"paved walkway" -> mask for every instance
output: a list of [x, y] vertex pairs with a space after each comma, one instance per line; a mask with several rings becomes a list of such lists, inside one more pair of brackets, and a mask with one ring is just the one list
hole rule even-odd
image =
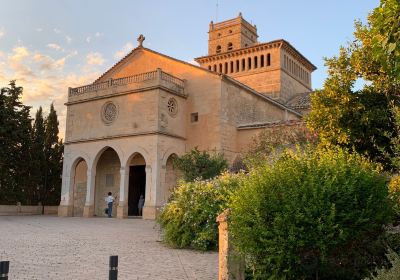
[[218, 259], [217, 253], [204, 253], [188, 250], [171, 249], [159, 242], [159, 234], [154, 222], [137, 219], [77, 218], [61, 218], [49, 216], [0, 216], [0, 260], [10, 260], [10, 280], [34, 279], [43, 280], [47, 279], [56, 280], [60, 279], [89, 280], [99, 279], [108, 280], [109, 255], [119, 255], [119, 280], [155, 279], [217, 279]]

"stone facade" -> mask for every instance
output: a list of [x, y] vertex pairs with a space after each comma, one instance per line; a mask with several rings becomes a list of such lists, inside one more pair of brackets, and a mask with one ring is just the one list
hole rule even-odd
[[[284, 41], [259, 45], [256, 41], [256, 28], [240, 17], [225, 23], [210, 26], [210, 44], [222, 44], [222, 40], [241, 40], [232, 52], [243, 52], [250, 57], [243, 45], [250, 44], [258, 55], [257, 68], [245, 73], [226, 73], [222, 71], [210, 71], [207, 66], [199, 67], [156, 52], [143, 46], [144, 37], [140, 36], [139, 45], [92, 84], [76, 88], [70, 88], [68, 92], [66, 137], [65, 144], [61, 203], [59, 209], [59, 216], [104, 216], [105, 196], [110, 190], [117, 199], [113, 216], [121, 218], [138, 214], [137, 204], [140, 194], [145, 198], [143, 218], [154, 219], [175, 185], [178, 176], [172, 166], [172, 157], [181, 155], [195, 147], [224, 153], [231, 164], [243, 150], [243, 146], [240, 127], [255, 124], [297, 120], [301, 119], [302, 114], [280, 102], [280, 97], [295, 95], [292, 91], [303, 91], [308, 89], [305, 82], [300, 82], [292, 72], [284, 70]], [[253, 39], [246, 37], [246, 32], [253, 35]], [[217, 37], [222, 30], [224, 39]], [[238, 29], [229, 33], [232, 26]], [[311, 66], [306, 64], [305, 68], [311, 70]], [[252, 132], [246, 129], [246, 135]], [[291, 85], [282, 86], [283, 82]], [[288, 53], [294, 51], [289, 47]], [[297, 59], [302, 59], [298, 53]]]

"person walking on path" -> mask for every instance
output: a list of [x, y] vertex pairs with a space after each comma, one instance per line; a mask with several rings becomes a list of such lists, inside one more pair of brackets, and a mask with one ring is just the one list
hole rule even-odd
[[111, 192], [108, 192], [108, 196], [105, 199], [106, 202], [108, 207], [108, 210], [107, 215], [108, 213], [108, 218], [111, 218], [112, 217], [112, 213], [113, 203], [115, 200], [115, 198], [113, 197]]
[[141, 195], [138, 203], [138, 215], [141, 216], [142, 216], [142, 211], [144, 204], [144, 200], [145, 202], [143, 195]]

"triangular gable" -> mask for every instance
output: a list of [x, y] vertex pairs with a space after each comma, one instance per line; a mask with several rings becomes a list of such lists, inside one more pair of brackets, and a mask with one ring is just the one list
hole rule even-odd
[[[166, 55], [144, 47], [137, 47], [120, 60], [115, 64], [108, 70], [97, 79], [96, 78], [95, 83], [104, 81], [110, 78], [120, 77], [119, 73], [124, 73], [123, 68], [131, 66], [130, 73], [124, 76], [128, 76], [147, 72], [156, 70], [157, 68], [161, 68], [167, 72], [181, 72], [179, 71], [169, 71], [168, 67], [169, 68], [176, 68], [172, 70], [178, 70], [177, 67], [179, 65], [182, 67], [189, 68], [193, 71], [200, 71], [209, 74], [219, 76], [219, 74], [201, 67]], [[150, 61], [140, 61], [145, 65], [129, 65], [135, 63], [135, 58], [141, 54], [146, 54], [146, 53], [153, 56], [154, 59], [152, 64]], [[169, 67], [161, 61], [170, 61], [166, 64], [172, 64], [177, 65], [174, 67]], [[137, 70], [132, 71], [134, 66]], [[157, 57], [160, 59], [157, 61]]]

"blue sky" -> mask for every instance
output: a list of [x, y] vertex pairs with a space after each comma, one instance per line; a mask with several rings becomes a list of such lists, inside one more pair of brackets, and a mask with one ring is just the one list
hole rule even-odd
[[[208, 25], [211, 19], [216, 21], [216, 0], [187, 1], [179, 0], [112, 0], [55, 0], [0, 0], [1, 14], [0, 19], [0, 87], [5, 86], [10, 79], [16, 79], [25, 87], [24, 101], [35, 108], [42, 104], [45, 108], [53, 101], [59, 114], [62, 128], [64, 130], [66, 93], [68, 85], [73, 87], [91, 82], [100, 74], [108, 69], [124, 54], [137, 45], [136, 39], [142, 32], [146, 38], [144, 46], [185, 61], [207, 54]], [[282, 38], [288, 41], [319, 68], [312, 76], [313, 88], [321, 88], [326, 75], [323, 58], [337, 54], [340, 46], [352, 39], [354, 20], [359, 19], [365, 22], [367, 14], [379, 4], [379, 0], [337, 0], [333, 1], [309, 0], [300, 1], [288, 0], [275, 1], [247, 0], [218, 0], [218, 21], [236, 17], [241, 11], [245, 19], [257, 25], [260, 43]]]

